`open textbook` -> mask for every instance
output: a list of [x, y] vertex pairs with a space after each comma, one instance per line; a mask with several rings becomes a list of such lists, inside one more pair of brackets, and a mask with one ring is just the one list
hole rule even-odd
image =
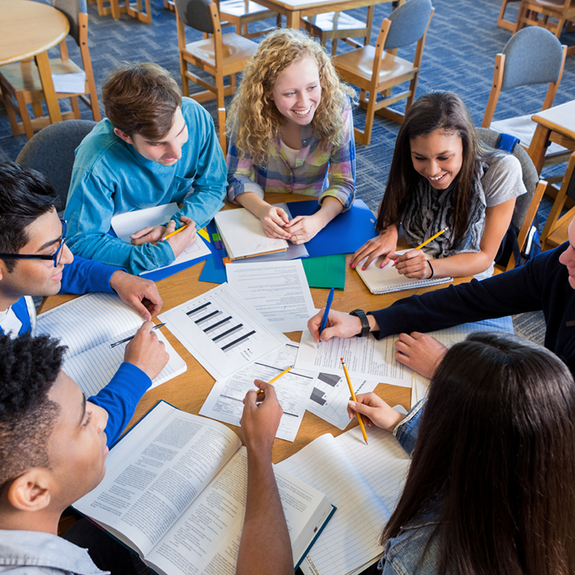
[[[88, 397], [97, 394], [111, 379], [123, 361], [127, 343], [111, 347], [110, 344], [134, 334], [143, 322], [142, 318], [133, 310], [125, 305], [116, 294], [100, 293], [92, 293], [77, 298], [41, 314], [37, 317], [37, 334], [46, 334], [60, 339], [62, 343], [68, 346], [63, 369], [80, 387]], [[154, 332], [163, 343], [170, 358], [168, 364], [153, 381], [152, 387], [159, 385], [186, 371], [186, 364], [159, 330]]]
[[[425, 279], [419, 279], [409, 278], [404, 275], [400, 274], [391, 262], [382, 269], [376, 258], [365, 271], [361, 268], [365, 260], [356, 266], [357, 273], [368, 288], [372, 294], [381, 294], [436, 285], [453, 282], [453, 278], [449, 277]], [[401, 255], [411, 250], [402, 250], [395, 253]], [[433, 259], [430, 255], [425, 254], [427, 259]]]
[[[245, 509], [247, 489], [247, 454], [236, 434], [220, 423], [180, 411], [165, 402], [161, 402], [111, 449], [106, 465], [108, 471], [99, 486], [76, 503], [74, 507], [97, 522], [121, 541], [137, 552], [143, 561], [159, 573], [172, 575], [203, 574], [234, 575]], [[298, 564], [335, 510], [323, 494], [276, 467], [276, 477], [292, 545], [294, 563]], [[267, 544], [262, 533], [262, 545]]]
[[305, 575], [350, 575], [361, 571], [381, 557], [383, 549], [379, 543], [379, 537], [401, 494], [410, 462], [409, 456], [391, 433], [375, 427], [367, 428], [369, 445], [364, 444], [359, 426], [335, 438], [330, 434], [322, 435], [297, 453], [276, 466], [292, 474], [324, 493], [338, 510], [302, 563], [301, 568]]

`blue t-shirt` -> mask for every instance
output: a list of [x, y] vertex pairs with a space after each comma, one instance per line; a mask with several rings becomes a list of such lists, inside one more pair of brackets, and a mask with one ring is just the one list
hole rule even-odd
[[175, 258], [169, 242], [148, 243], [136, 247], [109, 234], [113, 215], [176, 202], [184, 205], [173, 217], [179, 225], [181, 215], [193, 219], [198, 229], [204, 227], [223, 206], [227, 182], [227, 171], [223, 153], [216, 134], [211, 116], [202, 106], [188, 98], [182, 98], [182, 114], [188, 128], [188, 141], [181, 147], [182, 157], [173, 166], [165, 166], [145, 158], [136, 151], [133, 145], [127, 143], [114, 133], [114, 127], [107, 118], [100, 122], [77, 148], [65, 215], [68, 222], [68, 243], [74, 253], [111, 265], [118, 265], [136, 274], [172, 263]]

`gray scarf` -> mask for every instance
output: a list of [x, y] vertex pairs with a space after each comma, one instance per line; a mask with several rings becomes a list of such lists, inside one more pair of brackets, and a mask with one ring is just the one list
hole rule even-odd
[[481, 163], [479, 177], [474, 181], [468, 218], [467, 226], [462, 240], [454, 244], [454, 233], [453, 204], [454, 184], [445, 190], [437, 190], [432, 187], [427, 179], [421, 177], [416, 192], [412, 197], [412, 201], [408, 203], [401, 218], [406, 240], [409, 246], [416, 247], [447, 226], [451, 228], [434, 240], [425, 246], [425, 251], [435, 257], [445, 257], [464, 252], [480, 252], [480, 244], [484, 229], [486, 201], [481, 179], [489, 167], [487, 163]]

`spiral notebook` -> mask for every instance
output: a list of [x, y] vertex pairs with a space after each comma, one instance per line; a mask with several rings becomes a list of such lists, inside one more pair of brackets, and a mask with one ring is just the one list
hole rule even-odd
[[[419, 279], [408, 278], [403, 275], [399, 274], [395, 267], [390, 264], [381, 269], [376, 262], [372, 262], [366, 270], [360, 269], [363, 262], [358, 265], [356, 269], [360, 277], [372, 294], [381, 294], [448, 283], [452, 282], [453, 278], [447, 277], [417, 280]], [[401, 254], [409, 250], [397, 251], [397, 254]], [[434, 259], [428, 256], [428, 259]]]

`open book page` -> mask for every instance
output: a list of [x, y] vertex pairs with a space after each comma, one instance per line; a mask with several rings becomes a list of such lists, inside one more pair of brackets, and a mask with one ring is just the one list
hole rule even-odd
[[[449, 283], [454, 279], [449, 277], [445, 278], [417, 279], [407, 277], [399, 273], [396, 268], [391, 262], [382, 269], [378, 260], [373, 261], [367, 269], [363, 270], [362, 266], [366, 260], [363, 260], [356, 268], [356, 270], [362, 280], [373, 294], [380, 294], [445, 283]], [[400, 255], [412, 250], [401, 250], [396, 253]], [[430, 256], [425, 254], [427, 259], [434, 259]]]
[[231, 210], [224, 210], [217, 213], [214, 218], [221, 237], [230, 258], [235, 259], [284, 250], [288, 248], [287, 240], [267, 237], [262, 227], [260, 220], [245, 208]]
[[219, 286], [160, 315], [159, 319], [164, 322], [173, 334], [216, 380], [225, 378], [271, 351], [290, 341], [226, 283]]
[[411, 387], [411, 374], [409, 370], [395, 359], [394, 339], [388, 338], [378, 340], [371, 334], [366, 337], [345, 339], [341, 338], [334, 338], [318, 346], [307, 329], [303, 331], [296, 363], [296, 368], [312, 371], [319, 371], [339, 375], [343, 374], [340, 358], [344, 358], [351, 377], [370, 379], [376, 379], [378, 383], [388, 383], [405, 387]]
[[[165, 573], [173, 574], [203, 574], [234, 575], [244, 518], [247, 493], [247, 450], [242, 447], [191, 505], [187, 512], [174, 525], [163, 539], [146, 558], [147, 562]], [[283, 471], [276, 468], [276, 478], [293, 549], [294, 565], [298, 562], [311, 541], [315, 527], [322, 526], [331, 511], [331, 507], [324, 495]]]
[[397, 501], [410, 460], [399, 444], [391, 434], [374, 428], [367, 428], [369, 445], [364, 444], [359, 429], [355, 428], [336, 439], [329, 435], [321, 436], [296, 454], [277, 465], [326, 494], [331, 503], [336, 506], [337, 511], [302, 564], [302, 571], [306, 572], [306, 565], [315, 565], [317, 572], [323, 575], [331, 573], [345, 574], [370, 561], [383, 552], [378, 540], [384, 524], [389, 518]]
[[[124, 354], [127, 343], [112, 348], [110, 344], [134, 334], [144, 321], [135, 311], [125, 305], [116, 294], [98, 293], [91, 293], [70, 301], [38, 316], [37, 333], [59, 338], [68, 347], [63, 368], [66, 373], [78, 383], [84, 393], [89, 397], [96, 394], [107, 385], [124, 360]], [[159, 385], [186, 371], [186, 364], [159, 330], [154, 331], [163, 343], [170, 358], [168, 364], [152, 382], [152, 388]]]
[[[110, 341], [71, 357], [66, 357], [63, 369], [80, 387], [87, 397], [95, 395], [108, 384], [124, 360], [125, 349], [128, 342], [114, 347], [110, 347], [110, 342], [115, 342], [134, 334], [135, 329], [115, 337]], [[160, 341], [164, 343], [165, 349], [169, 356], [169, 360], [167, 364], [158, 376], [152, 380], [151, 388], [156, 387], [183, 373], [188, 369], [185, 362], [159, 330], [153, 331]]]
[[260, 263], [252, 263], [248, 262], [227, 264], [226, 269], [228, 283], [247, 301], [283, 333], [303, 330], [307, 325], [307, 321], [315, 312], [315, 307], [301, 260]]
[[39, 315], [37, 319], [37, 334], [47, 334], [58, 339], [69, 348], [67, 355], [72, 356], [110, 340], [132, 329], [136, 331], [141, 325], [143, 320], [135, 311], [124, 304], [116, 294], [102, 293], [91, 293], [72, 300]]
[[[259, 379], [268, 382], [287, 368], [295, 363], [298, 347], [297, 343], [291, 342], [282, 346], [238, 371], [228, 378], [216, 381], [209, 395], [201, 409], [200, 414], [226, 423], [239, 426], [244, 407], [243, 400], [249, 390], [255, 389], [254, 380]], [[283, 410], [282, 416], [276, 437], [289, 441], [294, 441], [302, 421], [306, 408], [307, 402], [314, 379], [313, 374], [293, 369], [284, 375], [274, 384], [279, 402]]]
[[242, 444], [236, 434], [221, 424], [177, 410], [162, 401], [111, 450], [106, 463], [107, 470], [106, 475], [98, 487], [78, 501], [75, 506], [80, 512], [107, 526], [121, 540], [130, 540], [142, 555], [147, 555], [197, 496], [239, 448]]
[[[174, 202], [169, 204], [128, 212], [114, 216], [111, 221], [111, 226], [118, 237], [124, 241], [130, 243], [130, 236], [136, 232], [150, 226], [155, 226], [167, 224], [171, 218], [179, 209], [177, 203]], [[168, 268], [191, 260], [210, 255], [212, 253], [198, 233], [196, 235], [196, 241], [185, 249], [172, 263], [167, 266], [162, 267], [155, 270]], [[144, 272], [140, 275], [145, 276], [148, 272]]]

